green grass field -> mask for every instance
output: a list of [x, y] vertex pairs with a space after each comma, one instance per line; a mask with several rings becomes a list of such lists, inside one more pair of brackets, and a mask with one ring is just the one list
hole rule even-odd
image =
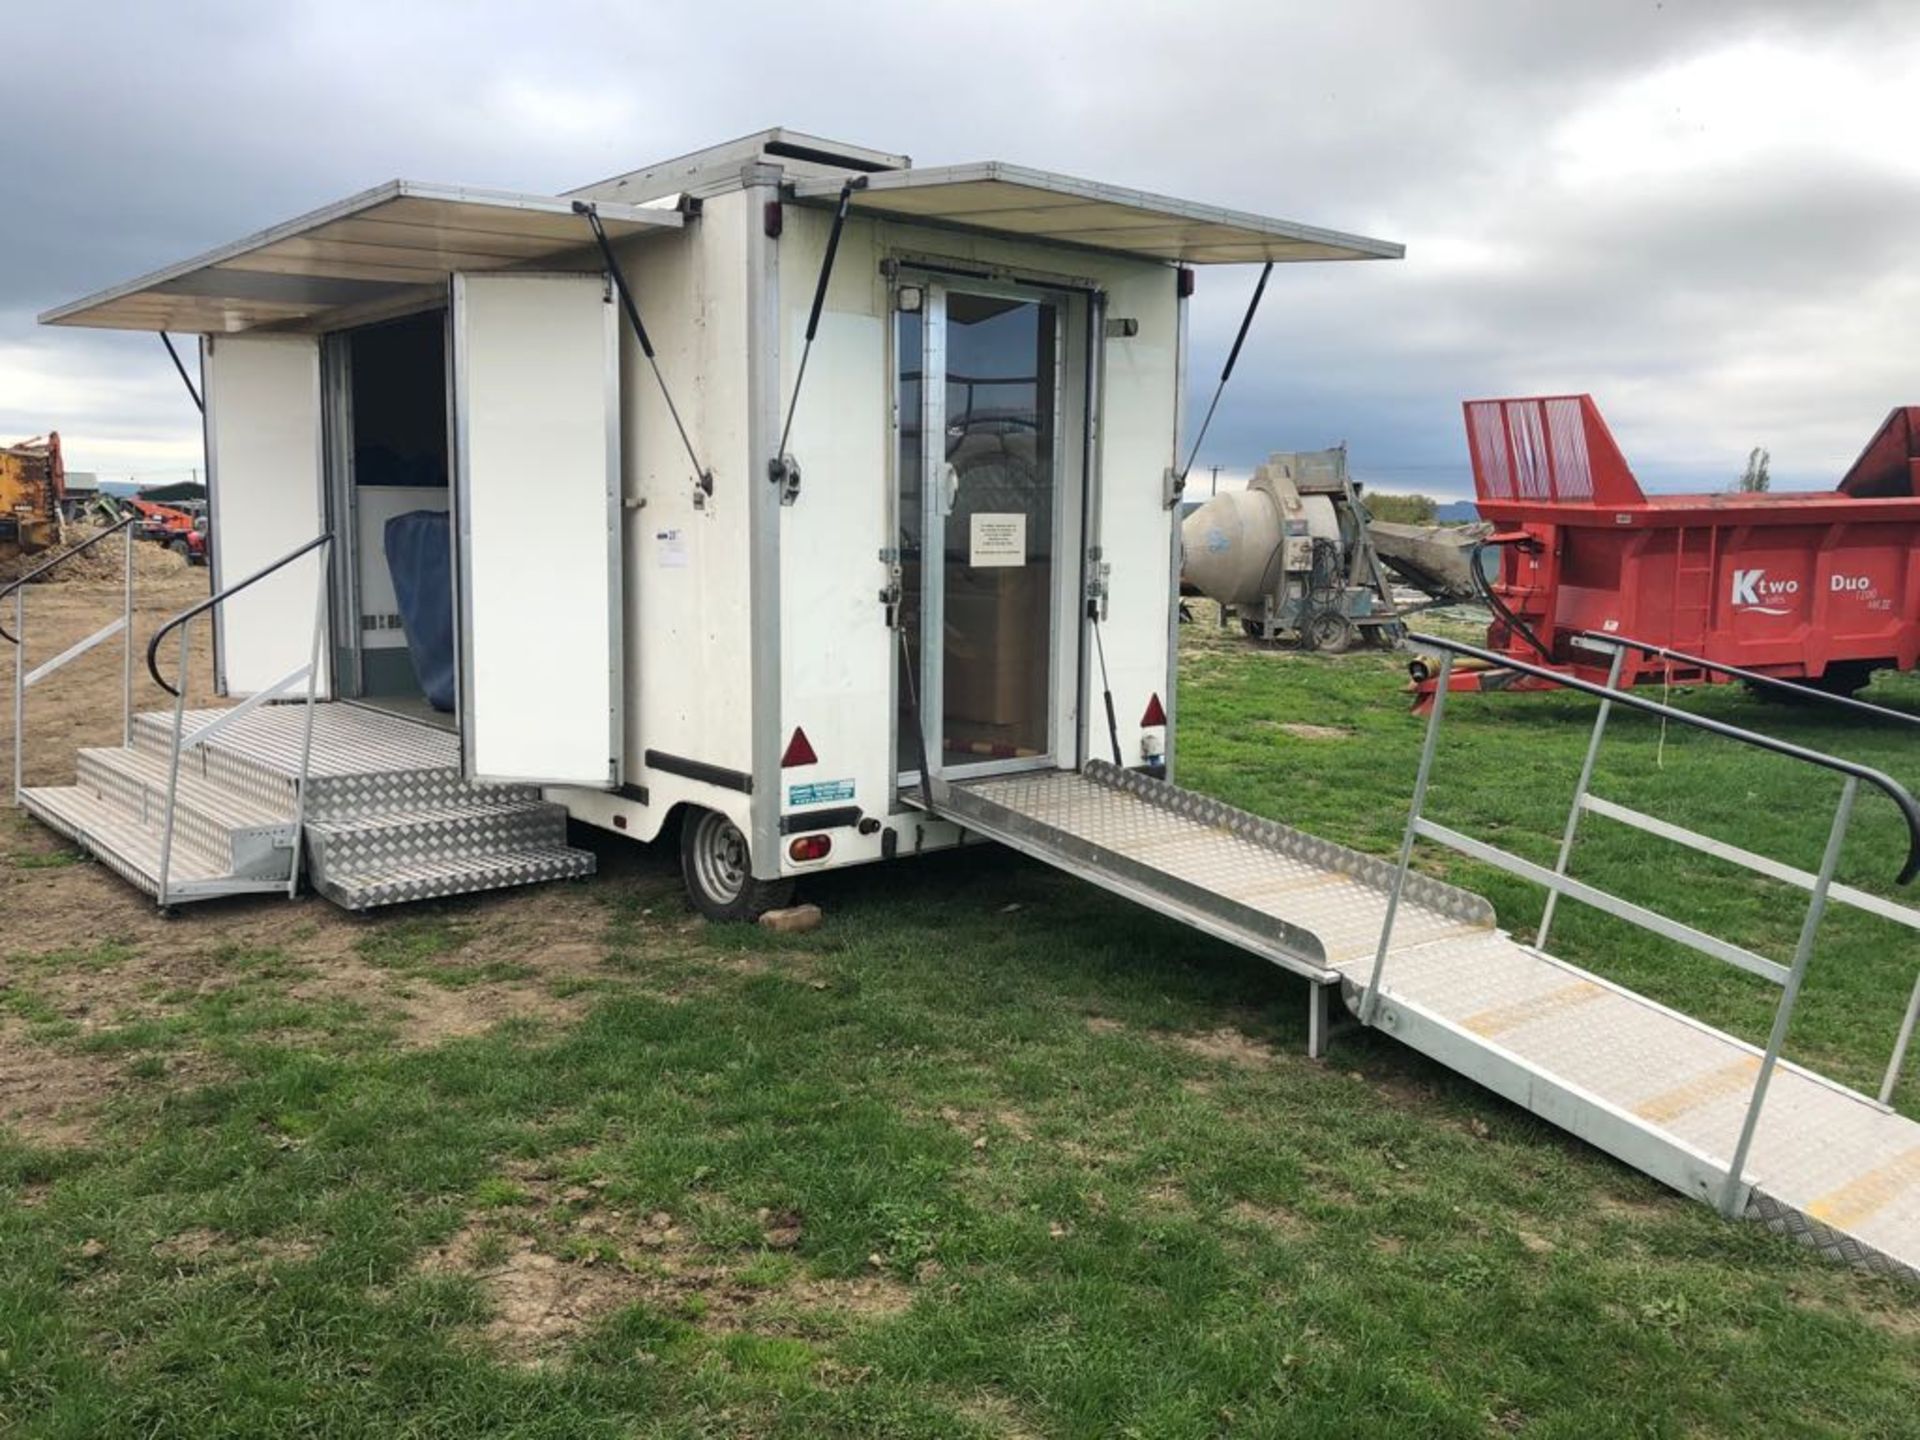
[[[1304, 986], [1253, 960], [1032, 864], [989, 849], [826, 877], [812, 888], [828, 920], [804, 936], [690, 924], [667, 857], [609, 843], [600, 879], [558, 894], [587, 940], [561, 953], [548, 919], [508, 930], [521, 898], [422, 909], [351, 926], [328, 948], [312, 901], [240, 944], [211, 911], [79, 948], [15, 951], [0, 919], [0, 1083], [38, 1065], [104, 1077], [98, 1110], [63, 1141], [0, 1127], [0, 1433], [23, 1436], [1883, 1436], [1920, 1434], [1920, 1300], [1911, 1289], [1831, 1266], [1753, 1226], [1727, 1224], [1371, 1033], [1344, 1034], [1326, 1064], [1304, 1059]], [[1397, 843], [1420, 740], [1391, 657], [1263, 654], [1200, 632], [1189, 638], [1181, 700], [1183, 782], [1338, 840], [1388, 854]], [[1835, 784], [1701, 737], [1622, 717], [1602, 768], [1600, 792], [1810, 867], [1822, 843]], [[1585, 742], [1588, 702], [1547, 696], [1456, 700], [1433, 792], [1435, 816], [1550, 862]], [[1917, 963], [1912, 933], [1836, 912], [1825, 935], [1789, 1052], [1859, 1085], [1875, 1084]], [[1778, 954], [1795, 930], [1793, 894], [1591, 821], [1577, 874]], [[1557, 923], [1556, 950], [1747, 1035], [1765, 1032], [1772, 990], [1569, 906]], [[1840, 750], [1920, 785], [1916, 747], [1715, 691], [1680, 703]], [[1843, 874], [1887, 892], [1900, 841], [1891, 807], [1864, 801]], [[0, 829], [13, 895], [85, 870], [21, 822]], [[498, 1023], [423, 1042], [396, 1005], [502, 996]], [[1492, 895], [1507, 926], [1527, 932], [1540, 907], [1525, 887], [1423, 851], [1422, 863]], [[76, 1016], [71, 996], [119, 977], [113, 1001]], [[1912, 708], [1920, 686], [1902, 681], [1879, 692]]]

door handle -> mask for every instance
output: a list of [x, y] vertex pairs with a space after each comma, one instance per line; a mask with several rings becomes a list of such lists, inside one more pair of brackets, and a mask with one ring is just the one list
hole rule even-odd
[[944, 516], [950, 516], [957, 500], [960, 478], [956, 467], [950, 462], [944, 466], [941, 485], [942, 504], [940, 513]]

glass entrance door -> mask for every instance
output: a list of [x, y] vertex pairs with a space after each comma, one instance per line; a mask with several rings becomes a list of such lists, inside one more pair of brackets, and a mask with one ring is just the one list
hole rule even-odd
[[933, 774], [980, 773], [1049, 763], [1057, 749], [1055, 680], [1060, 662], [1056, 534], [1060, 527], [1064, 446], [1060, 411], [1064, 305], [1042, 291], [926, 286], [919, 312], [900, 313], [897, 341], [903, 598], [909, 644], [901, 678], [900, 766], [906, 772], [918, 767], [921, 728]]

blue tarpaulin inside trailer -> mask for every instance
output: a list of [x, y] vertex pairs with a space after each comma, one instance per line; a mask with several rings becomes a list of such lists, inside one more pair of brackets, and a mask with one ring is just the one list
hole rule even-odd
[[400, 514], [386, 522], [384, 548], [397, 599], [412, 667], [426, 697], [435, 709], [448, 713], [455, 709], [455, 660], [449, 515], [443, 511], [421, 510]]

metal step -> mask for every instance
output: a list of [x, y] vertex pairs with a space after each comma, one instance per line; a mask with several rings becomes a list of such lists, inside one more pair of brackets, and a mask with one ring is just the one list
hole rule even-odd
[[[456, 735], [364, 707], [333, 703], [316, 706], [304, 815], [311, 821], [380, 813], [395, 809], [456, 805], [480, 799], [539, 800], [538, 788], [524, 785], [478, 785], [464, 779]], [[269, 705], [250, 713], [193, 752], [201, 757], [201, 771], [209, 778], [271, 805], [285, 794], [285, 811], [291, 813], [293, 789], [300, 772], [305, 706]], [[133, 746], [164, 757], [172, 744], [173, 718], [170, 712], [150, 712], [134, 717]], [[183, 728], [187, 736], [222, 716], [221, 709], [187, 711]]]
[[[1689, 1196], [1719, 1201], [1763, 1052], [1757, 1048], [1512, 939], [1479, 896], [1410, 873], [1384, 959], [1377, 1024], [1407, 1044]], [[932, 812], [1251, 951], [1317, 983], [1317, 997], [1331, 980], [1357, 1012], [1384, 930], [1395, 866], [1137, 774], [1092, 761], [1083, 773], [1040, 771], [934, 786]], [[1814, 1072], [1782, 1062], [1774, 1078], [1745, 1170], [1743, 1213], [1836, 1258], [1920, 1280], [1920, 1125]]]
[[[224, 858], [229, 873], [250, 878], [287, 880], [291, 863], [293, 836], [291, 800], [279, 811], [230, 788], [208, 780], [184, 756], [176, 790], [175, 815], [176, 843], [183, 838], [210, 855]], [[77, 756], [77, 783], [147, 824], [156, 824], [165, 812], [168, 787], [168, 762], [148, 751], [120, 749], [83, 749]]]
[[[146, 893], [158, 897], [162, 834], [159, 821], [145, 822], [137, 814], [81, 786], [23, 788], [20, 797], [22, 807], [59, 833], [71, 838], [117, 874]], [[169, 861], [169, 896], [182, 901], [229, 894], [284, 890], [288, 881], [235, 876], [228, 870], [225, 858], [176, 833]]]
[[315, 822], [306, 829], [309, 861], [316, 886], [336, 874], [356, 874], [474, 854], [565, 846], [567, 816], [565, 808], [542, 800], [490, 799]]
[[315, 876], [314, 885], [320, 893], [345, 908], [358, 911], [412, 901], [589, 876], [595, 872], [596, 860], [592, 853], [563, 846], [549, 845], [379, 866], [365, 871], [330, 874], [324, 882]]

